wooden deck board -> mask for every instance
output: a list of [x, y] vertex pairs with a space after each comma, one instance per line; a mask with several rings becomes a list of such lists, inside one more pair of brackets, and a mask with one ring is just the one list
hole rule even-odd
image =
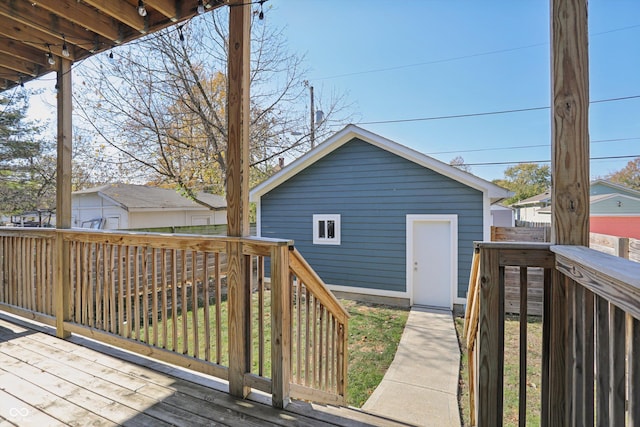
[[264, 404], [269, 402], [269, 397], [254, 393], [252, 400], [237, 399], [224, 392], [225, 384], [213, 378], [169, 365], [80, 337], [74, 336], [64, 341], [50, 335], [54, 330], [0, 314], [0, 427], [11, 426], [119, 425], [134, 426], [197, 426], [201, 425], [256, 426], [272, 425], [287, 426], [396, 426], [402, 424], [349, 409], [295, 402], [283, 411]]

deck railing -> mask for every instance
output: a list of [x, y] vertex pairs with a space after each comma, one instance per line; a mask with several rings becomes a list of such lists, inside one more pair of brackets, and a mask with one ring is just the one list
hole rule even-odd
[[54, 277], [56, 270], [54, 253], [55, 249], [56, 235], [55, 230], [37, 229], [31, 229], [18, 233], [0, 231], [0, 295], [0, 309], [51, 325], [55, 325], [54, 314]]
[[[241, 379], [241, 386], [254, 388], [272, 394], [275, 406], [281, 406], [290, 397], [344, 404], [346, 381], [347, 314], [298, 252], [285, 240], [207, 236], [60, 230], [1, 229], [0, 234], [0, 309], [63, 329], [58, 334], [76, 333], [138, 353], [234, 382], [229, 372], [230, 364], [239, 357], [233, 351], [242, 351], [247, 364]], [[243, 257], [247, 289], [245, 301], [232, 301], [227, 282], [227, 254], [239, 245]], [[229, 332], [233, 322], [245, 322], [246, 337]], [[64, 256], [68, 257], [68, 271], [58, 272]]]
[[544, 281], [541, 376], [541, 426], [581, 425], [615, 426], [638, 425], [640, 419], [640, 264], [583, 247], [528, 243], [477, 243], [465, 326], [469, 356], [471, 407], [471, 424], [479, 426], [503, 426], [504, 352], [504, 276], [506, 267], [520, 267], [519, 418], [519, 425], [527, 425], [526, 412], [527, 377], [527, 267], [544, 267]]

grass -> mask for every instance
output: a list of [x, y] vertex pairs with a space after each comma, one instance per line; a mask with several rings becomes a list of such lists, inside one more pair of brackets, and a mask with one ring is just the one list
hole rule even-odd
[[[340, 300], [351, 316], [349, 322], [349, 338], [348, 349], [349, 353], [347, 403], [352, 406], [361, 407], [378, 385], [393, 360], [409, 313], [409, 309], [344, 300]], [[263, 371], [268, 377], [271, 369], [270, 358], [270, 292], [265, 292], [265, 311], [264, 315], [265, 325], [265, 358]], [[221, 304], [221, 365], [228, 366], [228, 338], [226, 330], [227, 303], [225, 299]], [[253, 342], [252, 373], [258, 373], [258, 340], [257, 315], [253, 314], [252, 338]], [[198, 317], [199, 356], [203, 358], [205, 353], [204, 322], [204, 307], [198, 307]], [[182, 313], [176, 319], [179, 335], [177, 339], [177, 351], [181, 352], [183, 347], [182, 330]], [[194, 325], [192, 319], [192, 310], [186, 312], [188, 336], [192, 338]], [[171, 332], [173, 319], [169, 318], [167, 322], [169, 333], [167, 348], [172, 348]], [[214, 322], [215, 304], [209, 308], [211, 321]], [[193, 354], [194, 346], [191, 338], [188, 347], [188, 354]], [[216, 348], [212, 343], [211, 352], [212, 361], [215, 361]], [[258, 294], [253, 294], [254, 304]], [[163, 325], [159, 323], [158, 327], [161, 332]], [[211, 341], [215, 342], [212, 330]]]
[[343, 305], [347, 308], [351, 316], [349, 323], [349, 361], [347, 401], [350, 406], [361, 407], [378, 385], [393, 360], [408, 317], [409, 310], [401, 308], [342, 300]]
[[[504, 375], [504, 426], [518, 426], [519, 360], [519, 321], [518, 316], [505, 316], [505, 352]], [[526, 426], [540, 426], [540, 411], [542, 328], [541, 318], [530, 316], [527, 320], [527, 416]], [[464, 425], [469, 426], [469, 411], [468, 368], [466, 346], [466, 338], [462, 337], [464, 319], [456, 316], [455, 323], [462, 350], [460, 392], [460, 404]]]

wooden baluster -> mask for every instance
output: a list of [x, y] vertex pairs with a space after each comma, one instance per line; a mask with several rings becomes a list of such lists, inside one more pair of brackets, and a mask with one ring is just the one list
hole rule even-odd
[[220, 254], [216, 252], [215, 257], [215, 296], [216, 300], [215, 307], [216, 329], [216, 364], [222, 364], [222, 330], [221, 326], [222, 318], [221, 312], [222, 300], [222, 277], [220, 266]]
[[262, 269], [264, 265], [262, 257], [258, 257], [257, 262], [258, 294], [258, 323], [259, 327], [258, 332], [258, 372], [259, 376], [264, 376], [265, 350], [264, 346], [265, 340], [264, 303], [264, 284], [262, 278], [263, 271]]
[[629, 391], [628, 426], [640, 426], [640, 320], [631, 317], [630, 321], [631, 329], [629, 332], [630, 339], [629, 343], [628, 364], [628, 389]]
[[206, 361], [211, 361], [211, 340], [210, 331], [211, 327], [210, 318], [210, 306], [209, 283], [209, 271], [208, 267], [210, 255], [210, 252], [203, 252], [203, 270], [202, 274], [203, 300], [204, 331], [204, 337], [205, 341], [204, 348], [205, 352], [204, 357]]
[[93, 260], [94, 275], [95, 279], [94, 283], [95, 289], [95, 304], [94, 308], [95, 316], [95, 324], [96, 328], [101, 329], [103, 328], [102, 305], [103, 292], [102, 289], [103, 284], [101, 270], [102, 263], [101, 265], [102, 244], [95, 244], [95, 256]]
[[325, 345], [324, 340], [324, 321], [325, 313], [324, 306], [319, 302], [318, 307], [319, 317], [317, 326], [318, 328], [318, 346], [314, 349], [317, 353], [317, 386], [319, 389], [323, 389], [323, 367], [324, 363], [322, 355], [323, 355], [323, 350]]
[[617, 426], [624, 426], [625, 420], [625, 337], [625, 315], [623, 311], [611, 303], [609, 311], [610, 320], [609, 325], [609, 338], [610, 382], [609, 386], [611, 391], [609, 398], [609, 405], [610, 425]]
[[305, 326], [304, 349], [304, 383], [308, 388], [311, 384], [311, 374], [309, 365], [311, 360], [311, 349], [312, 349], [310, 324], [311, 320], [311, 300], [312, 296], [309, 292], [309, 289], [305, 286], [304, 290], [305, 296]]
[[[295, 293], [296, 297], [296, 370], [295, 377], [296, 383], [300, 384], [302, 378], [301, 374], [302, 370], [302, 361], [304, 349], [302, 345], [302, 324], [303, 320], [302, 313], [302, 286], [301, 282], [298, 278], [295, 282], [296, 289]], [[290, 281], [294, 281], [294, 275], [290, 274]]]
[[187, 281], [189, 276], [187, 269], [187, 258], [189, 255], [186, 250], [181, 250], [181, 273], [180, 277], [181, 291], [181, 307], [182, 341], [182, 354], [188, 354], [189, 343], [188, 324], [189, 316], [188, 316]]
[[191, 277], [192, 284], [191, 288], [192, 292], [192, 316], [193, 350], [193, 356], [199, 359], [200, 355], [199, 330], [198, 324], [199, 320], [198, 288], [197, 265], [199, 254], [196, 250], [191, 252], [192, 264], [192, 279]]
[[152, 333], [153, 337], [151, 342], [154, 346], [158, 346], [158, 286], [158, 256], [159, 254], [157, 248], [154, 247], [152, 250], [152, 262], [151, 269], [152, 267], [151, 290], [152, 295], [151, 302], [151, 310], [152, 326], [153, 330]]
[[141, 281], [142, 279], [140, 295], [142, 316], [143, 328], [141, 338], [144, 342], [151, 344], [149, 321], [149, 247], [144, 245], [141, 249]]
[[289, 273], [289, 248], [283, 245], [273, 248], [271, 252], [271, 278], [272, 282], [271, 295], [271, 332], [272, 336], [271, 343], [272, 383], [272, 403], [274, 407], [283, 408], [289, 403], [291, 338], [290, 298]]
[[125, 264], [126, 256], [124, 252], [124, 246], [118, 245], [117, 257], [116, 262], [118, 274], [118, 297], [117, 301], [118, 307], [118, 321], [119, 327], [118, 334], [125, 337], [125, 305], [126, 301], [125, 296]]
[[111, 333], [117, 333], [117, 296], [116, 298], [117, 290], [117, 275], [116, 260], [118, 256], [118, 247], [110, 243], [109, 248], [109, 267], [110, 281], [109, 279], [110, 287], [110, 329]]
[[325, 339], [326, 343], [324, 351], [325, 352], [324, 357], [324, 374], [325, 372], [324, 384], [325, 390], [328, 390], [329, 384], [329, 369], [331, 362], [329, 355], [329, 350], [331, 345], [330, 324], [330, 315], [329, 311], [325, 308]]
[[161, 253], [161, 297], [162, 305], [161, 309], [162, 329], [162, 348], [167, 349], [169, 348], [168, 339], [169, 334], [168, 332], [169, 314], [168, 295], [169, 289], [167, 273], [167, 253], [165, 248], [161, 248]]
[[593, 386], [594, 382], [593, 371], [593, 354], [594, 350], [593, 343], [593, 294], [574, 282], [573, 301], [574, 323], [573, 334], [573, 382], [572, 391], [573, 425], [588, 426], [593, 425], [594, 418], [593, 413]]
[[178, 269], [177, 253], [178, 249], [171, 249], [171, 274], [172, 279], [171, 288], [172, 296], [171, 300], [172, 314], [172, 337], [171, 350], [175, 352], [178, 347], [178, 308], [177, 310], [178, 302], [178, 294], [177, 290], [178, 284], [177, 267]]
[[519, 426], [526, 426], [527, 376], [527, 345], [528, 307], [527, 267], [520, 267], [520, 286], [519, 290], [520, 294], [519, 317], [519, 359], [520, 363], [519, 368]]
[[134, 306], [133, 322], [132, 326], [135, 334], [135, 339], [139, 341], [141, 336], [140, 331], [141, 312], [140, 308], [141, 288], [140, 280], [142, 272], [140, 263], [141, 249], [138, 245], [133, 248], [133, 271], [134, 287], [133, 292], [134, 298], [133, 302]]

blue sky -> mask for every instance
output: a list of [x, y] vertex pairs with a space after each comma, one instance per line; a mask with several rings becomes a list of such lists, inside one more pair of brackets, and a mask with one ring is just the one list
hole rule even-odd
[[[412, 0], [392, 1], [370, 0], [269, 0], [265, 5], [265, 20], [270, 24], [284, 26], [290, 49], [306, 55], [309, 77], [317, 92], [345, 92], [362, 127], [446, 162], [459, 155], [468, 163], [513, 162], [550, 159], [550, 110], [462, 118], [385, 124], [368, 122], [437, 117], [550, 106], [549, 0], [490, 1], [455, 0]], [[590, 0], [589, 6], [590, 56], [590, 97], [592, 101], [640, 95], [640, 3], [636, 0]], [[590, 110], [591, 157], [640, 155], [640, 102], [639, 98], [592, 104]], [[597, 177], [622, 168], [630, 159], [591, 161], [591, 176]], [[484, 166], [475, 165], [472, 172], [486, 179], [501, 178], [507, 165]]]
[[[412, 121], [397, 123], [370, 123], [383, 121], [471, 114], [550, 106], [549, 0], [268, 0], [265, 4], [265, 23], [283, 28], [291, 51], [305, 55], [308, 77], [318, 96], [336, 91], [345, 94], [355, 114], [354, 122], [371, 131], [446, 162], [461, 155], [476, 175], [489, 180], [502, 177], [506, 165], [474, 165], [480, 163], [550, 160], [550, 109], [460, 118]], [[640, 0], [589, 0], [590, 60], [590, 99], [595, 101], [640, 95]], [[626, 100], [592, 103], [590, 110], [591, 157], [640, 156], [640, 97]], [[630, 159], [592, 160], [590, 174], [594, 178], [621, 169]], [[48, 88], [43, 96], [49, 104], [54, 102], [53, 87], [55, 76], [48, 75], [32, 86]], [[54, 122], [54, 110], [33, 99], [32, 104], [36, 115]]]

